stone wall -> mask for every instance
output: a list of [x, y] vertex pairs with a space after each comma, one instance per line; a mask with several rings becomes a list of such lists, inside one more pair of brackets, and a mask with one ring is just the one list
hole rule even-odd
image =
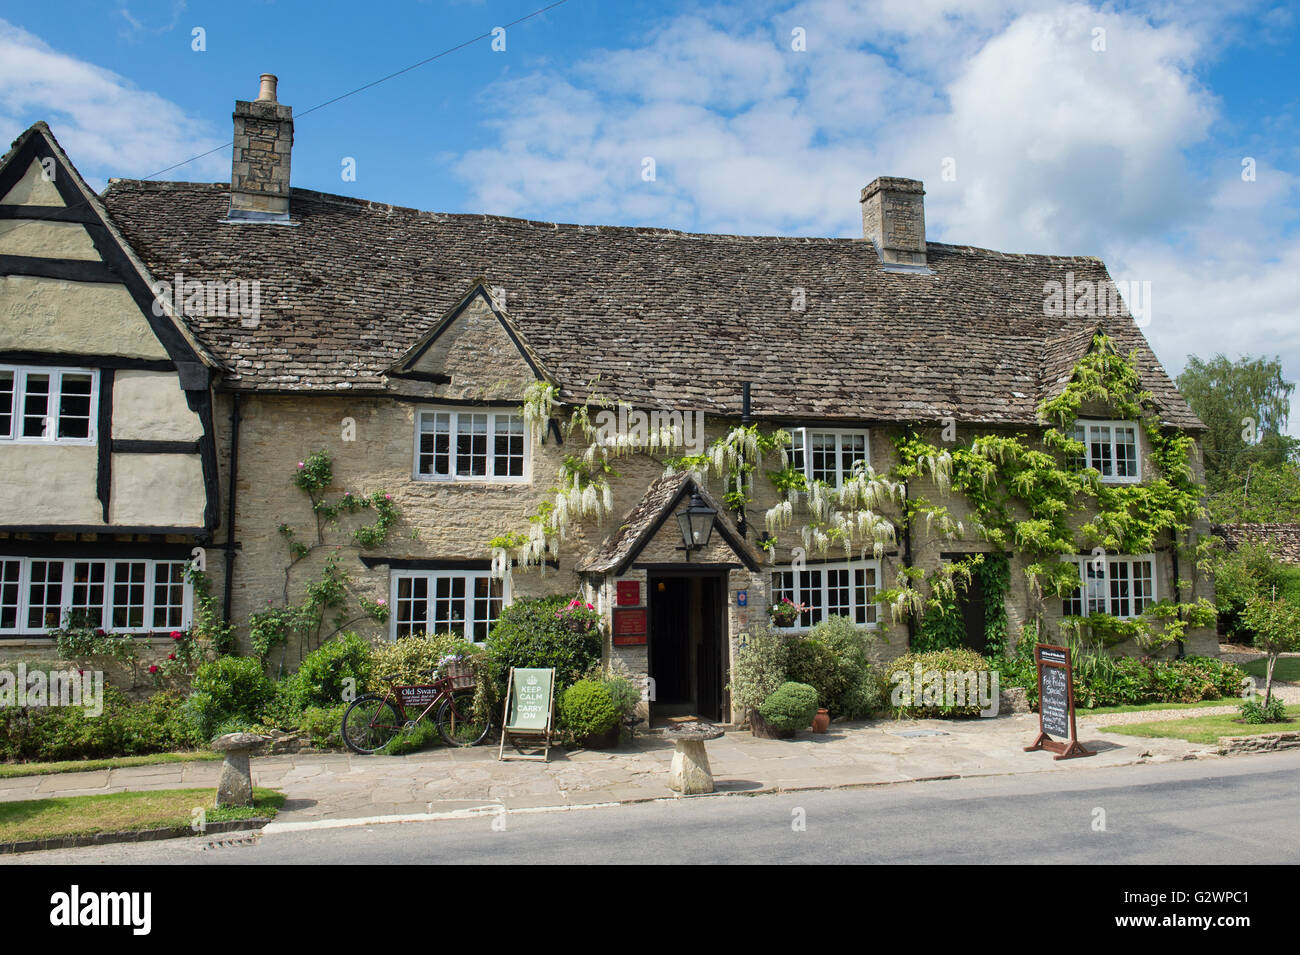
[[[310, 536], [314, 523], [305, 496], [291, 484], [297, 463], [314, 450], [325, 450], [334, 462], [334, 498], [346, 490], [362, 495], [382, 488], [393, 495], [402, 516], [377, 553], [396, 559], [486, 560], [489, 556], [487, 541], [503, 533], [528, 529], [528, 519], [546, 493], [564, 456], [582, 449], [556, 444], [553, 433], [533, 453], [529, 484], [439, 483], [412, 479], [416, 404], [382, 398], [244, 396], [238, 490], [238, 550], [233, 608], [236, 621], [245, 621], [249, 612], [282, 601], [287, 550], [276, 528], [284, 522], [298, 529], [300, 540]], [[616, 529], [663, 467], [663, 459], [644, 455], [617, 460], [613, 517], [599, 524], [575, 524], [562, 548], [558, 568], [516, 570], [513, 575], [514, 595], [584, 592], [607, 611], [613, 606], [613, 581], [588, 586], [573, 569], [589, 548]], [[729, 571], [729, 641], [766, 618], [767, 573]], [[963, 538], [949, 540], [918, 530], [913, 537], [913, 563], [928, 573], [939, 566], [944, 553], [990, 550], [988, 543], [968, 530]], [[1013, 559], [1007, 605], [1009, 633], [1014, 639], [1032, 604], [1023, 558]], [[881, 608], [873, 655], [883, 661], [907, 651], [907, 625]], [[353, 550], [344, 562], [358, 593], [373, 599], [390, 595], [388, 567], [364, 568]], [[640, 561], [681, 561], [675, 522], [665, 524]], [[945, 505], [970, 528], [970, 514], [963, 497], [946, 495], [926, 481], [916, 481], [911, 493]], [[871, 431], [871, 464], [882, 473], [894, 464], [890, 437], [884, 428]], [[763, 528], [763, 511], [777, 500], [766, 479], [758, 480], [759, 496], [749, 515], [752, 541]], [[792, 528], [781, 532], [773, 563], [788, 564], [804, 514], [797, 511]], [[293, 568], [288, 588], [294, 600], [319, 567], [320, 555]], [[902, 557], [901, 542], [882, 559], [881, 587], [893, 587]], [[635, 672], [645, 673], [644, 647], [611, 649], [611, 655]], [[1158, 555], [1158, 596], [1170, 594], [1173, 580], [1168, 553]], [[228, 436], [228, 397], [223, 397], [216, 414], [223, 460]], [[1194, 634], [1188, 652], [1214, 652], [1213, 634]], [[350, 528], [367, 519], [346, 517], [331, 540], [344, 539]], [[805, 555], [811, 561], [845, 559], [841, 549]], [[1046, 601], [1049, 630], [1060, 617], [1060, 600]], [[707, 441], [725, 433], [725, 421], [709, 418]], [[374, 637], [385, 636], [386, 628], [366, 622], [357, 628]], [[749, 608], [741, 614], [734, 596], [739, 589], [749, 591]], [[355, 441], [344, 440], [345, 418], [355, 423]], [[216, 594], [220, 592], [220, 568], [211, 566]], [[710, 478], [711, 490], [720, 495], [720, 482]], [[1143, 445], [1144, 466], [1149, 466], [1149, 450]], [[736, 557], [718, 555], [718, 560], [735, 563]], [[643, 570], [629, 575], [645, 582]], [[958, 440], [969, 440], [969, 432], [960, 431]], [[1197, 592], [1209, 594], [1203, 581]]]

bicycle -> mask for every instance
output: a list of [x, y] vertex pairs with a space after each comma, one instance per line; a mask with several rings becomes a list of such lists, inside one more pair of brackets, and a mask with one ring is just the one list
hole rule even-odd
[[[344, 743], [357, 754], [370, 755], [382, 749], [403, 730], [411, 730], [437, 706], [434, 725], [444, 742], [455, 747], [478, 745], [487, 737], [492, 727], [489, 717], [479, 717], [474, 714], [475, 676], [468, 666], [458, 661], [444, 667], [444, 675], [436, 679], [437, 671], [427, 671], [431, 683], [410, 685], [398, 684], [395, 675], [380, 677], [389, 685], [385, 694], [366, 694], [353, 701], [343, 715], [340, 730]], [[408, 709], [419, 712], [413, 719], [408, 716]]]

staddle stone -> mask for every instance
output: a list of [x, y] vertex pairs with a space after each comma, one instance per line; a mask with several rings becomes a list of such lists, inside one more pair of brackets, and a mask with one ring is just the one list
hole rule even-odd
[[215, 805], [219, 807], [230, 805], [251, 807], [253, 803], [253, 789], [249, 756], [251, 751], [267, 741], [267, 737], [243, 732], [224, 735], [213, 740], [211, 746], [213, 750], [225, 754], [217, 789]]

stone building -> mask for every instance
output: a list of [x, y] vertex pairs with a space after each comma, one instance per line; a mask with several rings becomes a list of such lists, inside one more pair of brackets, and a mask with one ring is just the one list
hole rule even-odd
[[[314, 528], [313, 510], [293, 481], [299, 462], [321, 450], [333, 461], [334, 495], [390, 493], [400, 518], [379, 547], [339, 551], [355, 596], [390, 608], [387, 622], [355, 625], [376, 638], [447, 628], [481, 640], [503, 604], [521, 595], [571, 593], [595, 603], [610, 623], [606, 653], [656, 685], [656, 706], [726, 716], [729, 661], [783, 595], [809, 606], [794, 630], [837, 612], [874, 632], [880, 657], [905, 652], [915, 623], [894, 620], [875, 599], [905, 563], [925, 571], [991, 546], [981, 536], [913, 531], [874, 554], [801, 551], [792, 533], [766, 551], [762, 512], [780, 497], [760, 481], [747, 514], [729, 512], [722, 480], [664, 470], [675, 449], [619, 457], [606, 516], [572, 523], [562, 547], [539, 567], [494, 568], [490, 539], [526, 530], [575, 446], [559, 423], [593, 397], [703, 423], [697, 452], [743, 421], [791, 432], [805, 476], [838, 486], [860, 461], [885, 474], [895, 464], [893, 437], [905, 428], [954, 429], [956, 442], [980, 433], [1035, 433], [1040, 402], [1060, 393], [1099, 331], [1138, 357], [1139, 372], [1164, 429], [1203, 431], [1126, 310], [1084, 318], [1051, 314], [1043, 299], [1050, 282], [1111, 284], [1098, 258], [1012, 254], [928, 241], [921, 182], [880, 177], [860, 193], [863, 239], [726, 236], [431, 213], [289, 187], [293, 111], [277, 102], [274, 77], [264, 77], [258, 101], [236, 103], [232, 182], [207, 184], [112, 180], [101, 197], [88, 190], [43, 123], [23, 133], [0, 166], [0, 382], [9, 382], [9, 435], [0, 434], [1, 641], [31, 651], [68, 608], [102, 606], [106, 625], [145, 634], [188, 623], [193, 595], [173, 587], [177, 563], [202, 547], [213, 589], [233, 621], [297, 596], [332, 548], [322, 548], [292, 569], [281, 527]], [[1125, 618], [1182, 590], [1173, 541], [1153, 553], [1107, 556], [1093, 576], [1080, 554], [1081, 594]], [[1142, 428], [1087, 407], [1084, 436], [1104, 481], [1138, 482], [1154, 468]], [[1017, 634], [1033, 602], [1022, 559], [1013, 555], [1005, 603], [1010, 633]], [[542, 435], [531, 434], [520, 403], [535, 382], [553, 384], [558, 403]], [[707, 547], [687, 550], [676, 518], [692, 503], [718, 512]], [[917, 478], [907, 492], [946, 503], [954, 519], [968, 517], [963, 499]], [[1215, 652], [1212, 631], [1187, 636], [1188, 652]], [[978, 620], [980, 594], [966, 594], [967, 617]], [[62, 397], [40, 406], [42, 381]], [[1070, 608], [1048, 601], [1049, 621]]]

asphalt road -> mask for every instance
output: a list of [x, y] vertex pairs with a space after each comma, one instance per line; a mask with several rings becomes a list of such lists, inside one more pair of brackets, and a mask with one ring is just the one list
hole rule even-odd
[[977, 864], [1292, 863], [1300, 860], [1300, 752], [1234, 758], [764, 796], [718, 796], [574, 811], [511, 814], [503, 819], [478, 818], [267, 834], [233, 845], [201, 839], [56, 851], [0, 858], [0, 864], [78, 863], [273, 864], [336, 865], [354, 863], [713, 863], [973, 863]]

